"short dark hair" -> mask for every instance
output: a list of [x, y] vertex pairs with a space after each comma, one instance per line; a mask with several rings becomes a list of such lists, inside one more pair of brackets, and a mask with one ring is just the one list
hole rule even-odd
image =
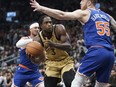
[[44, 15], [40, 17], [39, 20], [39, 25], [41, 26], [44, 18], [46, 17], [50, 17], [48, 15]]
[[43, 30], [41, 28], [43, 21], [45, 17], [50, 17], [53, 23], [53, 21], [51, 17], [47, 15], [44, 15], [40, 17], [38, 23], [39, 21], [40, 30]]

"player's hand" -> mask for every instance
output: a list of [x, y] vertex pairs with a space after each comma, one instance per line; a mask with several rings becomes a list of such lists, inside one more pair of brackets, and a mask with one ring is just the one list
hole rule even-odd
[[29, 59], [30, 59], [35, 57], [30, 54], [25, 50], [25, 52], [27, 56]]
[[31, 55], [26, 53], [28, 57], [31, 61], [32, 63], [39, 64], [40, 62], [39, 57], [36, 57], [36, 58]]
[[30, 0], [30, 4], [32, 8], [34, 8], [33, 12], [34, 11], [40, 11], [41, 9], [41, 5], [35, 0]]
[[27, 55], [29, 59], [36, 58], [30, 54], [26, 53], [26, 55]]
[[26, 53], [26, 54], [31, 61], [32, 63], [39, 64], [42, 62], [46, 62], [45, 61], [47, 58], [45, 55], [44, 51], [41, 55], [38, 56], [40, 57], [34, 57], [33, 55]]
[[50, 47], [51, 48], [55, 46], [55, 43], [50, 40], [48, 40], [44, 42], [46, 47]]

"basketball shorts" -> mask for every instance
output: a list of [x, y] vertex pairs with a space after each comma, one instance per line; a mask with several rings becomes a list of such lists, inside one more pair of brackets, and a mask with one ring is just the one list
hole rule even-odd
[[14, 85], [18, 86], [19, 87], [24, 87], [24, 85], [28, 82], [30, 82], [32, 85], [34, 87], [38, 84], [42, 82], [43, 82], [43, 77], [41, 73], [39, 73], [39, 70], [35, 71], [28, 70], [19, 66], [18, 65], [16, 72], [14, 76]]
[[69, 69], [74, 69], [74, 62], [72, 58], [68, 57], [66, 59], [59, 61], [53, 61], [47, 60], [46, 63], [46, 69], [45, 73], [49, 78], [49, 76], [52, 77], [61, 78], [64, 72], [71, 70]]
[[98, 47], [92, 47], [94, 48], [89, 48], [88, 51], [82, 60], [79, 69], [78, 67], [78, 71], [79, 73], [89, 77], [94, 73], [96, 73], [96, 78], [98, 82], [108, 83], [109, 81], [110, 74], [114, 63], [114, 57], [115, 59], [114, 55], [114, 51], [111, 49], [104, 48]]

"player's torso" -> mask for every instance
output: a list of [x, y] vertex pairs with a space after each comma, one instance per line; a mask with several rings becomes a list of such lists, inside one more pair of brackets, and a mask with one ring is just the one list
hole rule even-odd
[[95, 10], [89, 9], [91, 13], [89, 20], [84, 24], [86, 25], [83, 25], [84, 33], [85, 44], [87, 47], [95, 45], [105, 46], [106, 47], [110, 47], [111, 48], [110, 32], [109, 25], [110, 17], [109, 19], [108, 15], [100, 10]]
[[[47, 55], [48, 60], [53, 60], [54, 61], [58, 60], [62, 60], [70, 56], [69, 55], [66, 51], [65, 51], [55, 48], [46, 48], [46, 45], [44, 43], [44, 48], [46, 52], [46, 57]], [[49, 40], [51, 40], [53, 42], [58, 43], [62, 43], [58, 40], [57, 39], [54, 32], [53, 31], [52, 36]], [[40, 32], [40, 37], [41, 35], [42, 42], [47, 41], [43, 38], [42, 33], [43, 32]]]

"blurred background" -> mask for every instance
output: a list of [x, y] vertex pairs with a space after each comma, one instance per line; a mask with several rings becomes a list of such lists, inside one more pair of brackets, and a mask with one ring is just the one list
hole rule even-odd
[[[19, 54], [18, 50], [19, 50], [15, 45], [18, 40], [23, 36], [29, 35], [28, 34], [28, 28], [27, 26], [31, 23], [36, 21], [37, 23], [39, 19], [43, 14], [39, 12], [33, 12], [33, 9], [30, 7], [29, 0], [0, 0], [0, 87], [10, 87], [12, 86], [5, 84], [7, 83], [2, 82], [2, 77], [6, 78], [7, 82], [8, 82], [13, 79], [12, 78], [19, 60]], [[80, 61], [82, 57], [83, 57], [87, 50], [84, 45], [83, 35], [82, 28], [81, 24], [77, 21], [59, 21], [54, 19], [54, 23], [61, 23], [65, 25], [66, 29], [69, 34], [71, 38], [71, 42], [73, 49], [73, 51], [69, 54], [74, 57], [75, 63], [75, 69], [77, 69]], [[80, 8], [80, 0], [36, 0], [42, 5], [53, 8], [59, 9], [65, 11], [73, 11], [79, 8]], [[101, 9], [109, 14], [114, 17], [115, 21], [116, 19], [116, 0], [100, 0], [98, 4], [98, 8], [100, 3], [100, 9]], [[109, 87], [116, 87], [116, 60], [111, 75]], [[116, 55], [116, 34], [111, 28], [111, 39], [113, 43], [113, 45], [115, 49], [115, 57]], [[93, 87], [95, 79], [93, 74], [92, 78], [89, 79], [84, 86], [85, 87]], [[44, 64], [40, 65], [40, 70], [43, 74], [44, 76]], [[29, 83], [27, 87], [31, 87], [31, 85]], [[10, 77], [7, 76], [11, 75], [10, 76]], [[60, 86], [62, 86], [61, 84]]]

